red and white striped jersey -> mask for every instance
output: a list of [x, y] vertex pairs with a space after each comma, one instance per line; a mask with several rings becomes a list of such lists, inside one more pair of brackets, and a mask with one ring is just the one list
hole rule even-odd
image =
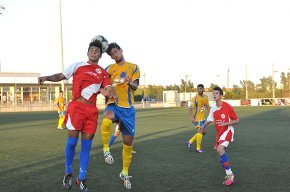
[[81, 96], [93, 103], [95, 104], [96, 102], [97, 95], [101, 87], [104, 88], [111, 85], [110, 79], [108, 73], [103, 68], [96, 64], [91, 64], [87, 62], [76, 62], [78, 63], [74, 63], [65, 69], [64, 74], [67, 80], [68, 79], [73, 76], [73, 86], [72, 90], [73, 96], [72, 100], [75, 100]]

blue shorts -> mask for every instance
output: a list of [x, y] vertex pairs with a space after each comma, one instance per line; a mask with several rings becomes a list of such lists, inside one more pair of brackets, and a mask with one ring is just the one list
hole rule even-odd
[[200, 121], [195, 121], [194, 126], [196, 129], [197, 129], [203, 125], [206, 121], [204, 120]]
[[105, 110], [105, 111], [109, 111], [107, 110], [114, 112], [114, 117], [113, 122], [121, 121], [120, 127], [121, 129], [122, 135], [127, 135], [134, 136], [135, 134], [135, 129], [136, 113], [135, 109], [132, 105], [131, 108], [123, 108], [116, 105], [108, 105]]

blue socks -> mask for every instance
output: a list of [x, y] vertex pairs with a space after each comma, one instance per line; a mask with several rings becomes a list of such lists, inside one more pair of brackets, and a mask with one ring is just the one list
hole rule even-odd
[[66, 163], [65, 161], [66, 170], [66, 174], [72, 174], [72, 164], [74, 159], [75, 153], [75, 149], [78, 141], [78, 137], [74, 138], [67, 137], [67, 142], [65, 151], [65, 155]]
[[90, 157], [90, 153], [92, 142], [92, 140], [82, 140], [81, 147], [80, 156], [79, 154], [80, 164], [79, 174], [78, 178], [81, 180], [84, 180], [86, 177], [86, 173], [88, 166]]
[[116, 136], [114, 135], [112, 135], [109, 142], [109, 147], [113, 144], [116, 138]]
[[226, 153], [225, 153], [221, 156], [220, 157], [220, 161], [222, 166], [225, 170], [229, 170], [230, 169], [230, 165], [228, 157]]

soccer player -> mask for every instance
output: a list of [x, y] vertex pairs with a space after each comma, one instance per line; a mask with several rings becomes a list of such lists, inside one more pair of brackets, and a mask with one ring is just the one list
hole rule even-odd
[[[197, 129], [205, 123], [205, 111], [208, 111], [209, 109], [209, 103], [208, 96], [204, 94], [203, 95], [204, 89], [204, 85], [202, 84], [198, 84], [197, 88], [198, 94], [193, 97], [191, 101], [191, 105], [189, 111], [190, 118], [192, 123], [193, 123], [195, 128]], [[192, 136], [186, 143], [187, 147], [191, 150], [192, 150], [191, 146], [193, 142], [197, 141], [196, 142], [196, 150], [194, 150], [198, 153], [202, 153], [206, 151], [201, 148], [201, 145], [203, 137], [206, 133], [205, 129], [202, 133], [202, 131], [196, 131], [198, 132]]]
[[63, 96], [63, 91], [60, 91], [59, 94], [60, 95], [56, 98], [55, 103], [56, 101], [56, 106], [58, 111], [59, 117], [57, 129], [63, 129], [62, 125], [64, 121], [65, 111], [65, 100]]
[[113, 164], [114, 160], [110, 152], [109, 141], [110, 133], [113, 121], [114, 122], [120, 121], [121, 132], [123, 139], [123, 149], [122, 153], [123, 161], [123, 168], [119, 176], [124, 182], [125, 189], [131, 189], [131, 184], [130, 180], [131, 176], [128, 175], [128, 171], [131, 163], [132, 157], [132, 149], [133, 141], [135, 133], [135, 117], [136, 113], [133, 105], [134, 103], [134, 92], [138, 87], [139, 83], [140, 73], [139, 67], [135, 64], [128, 62], [126, 62], [123, 55], [123, 51], [117, 43], [111, 43], [108, 48], [106, 52], [117, 63], [109, 65], [106, 69], [110, 76], [115, 91], [118, 98], [118, 104], [116, 105], [112, 99], [109, 99], [105, 111], [101, 127], [102, 129], [102, 133], [103, 149], [105, 162], [109, 164]]
[[222, 166], [225, 170], [226, 174], [225, 181], [221, 184], [228, 186], [232, 185], [234, 182], [234, 175], [231, 169], [229, 160], [228, 156], [226, 152], [226, 148], [228, 147], [229, 143], [233, 141], [234, 131], [233, 125], [239, 122], [239, 120], [232, 106], [222, 100], [223, 94], [223, 90], [219, 87], [215, 87], [213, 90], [213, 96], [216, 104], [211, 107], [209, 115], [206, 122], [198, 129], [201, 131], [212, 122], [216, 123], [215, 124], [216, 130], [216, 143], [215, 147], [220, 157], [220, 161]]
[[79, 134], [81, 131], [81, 149], [79, 157], [80, 165], [78, 177], [76, 179], [76, 183], [80, 191], [84, 192], [88, 191], [86, 183], [86, 175], [89, 162], [92, 140], [96, 132], [98, 115], [98, 109], [96, 106], [96, 98], [100, 88], [102, 87], [109, 91], [109, 95], [113, 97], [116, 102], [117, 98], [111, 84], [109, 76], [107, 72], [97, 64], [102, 55], [102, 44], [97, 40], [90, 43], [87, 53], [89, 61], [85, 62], [78, 62], [71, 65], [65, 69], [64, 73], [60, 73], [49, 76], [45, 76], [39, 77], [38, 81], [41, 84], [46, 81], [50, 81], [57, 82], [66, 79], [68, 79], [73, 76], [73, 97], [71, 102], [69, 103], [64, 123], [65, 123], [68, 130], [68, 135], [65, 153], [65, 175], [63, 181], [63, 185], [68, 191], [72, 186], [72, 166], [75, 154], [75, 150], [78, 140]]

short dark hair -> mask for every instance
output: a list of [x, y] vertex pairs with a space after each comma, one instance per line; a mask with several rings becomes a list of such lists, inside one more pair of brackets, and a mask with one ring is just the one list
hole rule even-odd
[[111, 43], [110, 43], [106, 52], [109, 56], [111, 51], [114, 47], [115, 48], [119, 50], [122, 50], [120, 46], [115, 42]]
[[204, 85], [202, 84], [198, 84], [197, 87], [205, 88], [204, 87]]
[[213, 90], [218, 91], [219, 91], [220, 95], [223, 95], [223, 91], [220, 87], [216, 86], [218, 87], [214, 87]]
[[61, 93], [63, 93], [63, 91], [58, 92]]
[[101, 53], [102, 53], [102, 43], [98, 40], [94, 40], [96, 41], [92, 41], [89, 45], [88, 50], [89, 52], [89, 50], [92, 46], [97, 47], [99, 48]]

